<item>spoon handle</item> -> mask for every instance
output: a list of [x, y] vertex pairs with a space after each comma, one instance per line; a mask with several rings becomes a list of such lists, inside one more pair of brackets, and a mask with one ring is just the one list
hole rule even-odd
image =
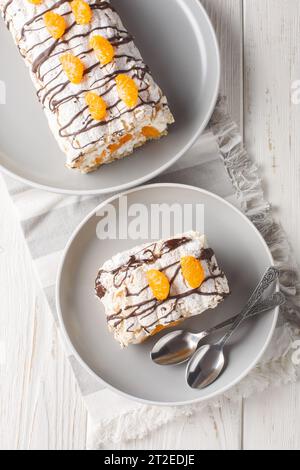
[[[283, 305], [286, 301], [285, 297], [281, 292], [277, 292], [265, 300], [256, 304], [249, 312], [246, 316], [243, 317], [244, 320], [251, 318], [257, 315], [265, 312], [279, 306]], [[215, 326], [211, 328], [205, 332], [205, 336], [208, 336], [217, 331], [233, 324], [237, 319], [241, 317], [241, 314], [238, 314], [230, 319]]]
[[286, 298], [283, 293], [279, 292], [276, 292], [270, 297], [263, 301], [255, 305], [252, 308], [249, 313], [245, 318], [251, 318], [257, 315], [273, 308], [283, 306], [286, 302]]
[[279, 271], [274, 267], [270, 267], [267, 271], [258, 285], [252, 294], [246, 305], [239, 316], [234, 322], [229, 330], [219, 342], [220, 347], [223, 347], [230, 338], [235, 331], [241, 324], [247, 316], [252, 307], [255, 305], [262, 296], [265, 291], [274, 281], [278, 279], [279, 275]]

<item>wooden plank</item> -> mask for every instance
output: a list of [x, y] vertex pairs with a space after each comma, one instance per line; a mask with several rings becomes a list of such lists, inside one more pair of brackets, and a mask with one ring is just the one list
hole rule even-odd
[[1, 247], [0, 262], [0, 295], [1, 301], [0, 334], [1, 353], [0, 360], [0, 449], [76, 449], [85, 447], [86, 435], [86, 412], [74, 379], [73, 373], [67, 360], [55, 326], [42, 293], [35, 279], [31, 260], [17, 221], [15, 211], [9, 198], [1, 177], [0, 182], [0, 202], [1, 224], [0, 243]]
[[[266, 193], [284, 226], [295, 251], [296, 260], [300, 263], [300, 248], [299, 244], [300, 226], [299, 218], [300, 200], [299, 186], [300, 166], [300, 143], [299, 139], [300, 105], [292, 104], [292, 84], [300, 78], [299, 44], [300, 38], [300, 4], [298, 0], [244, 0], [245, 84], [245, 125], [247, 146], [260, 167], [266, 186]], [[286, 387], [253, 397], [245, 402], [244, 411], [244, 449], [298, 449], [300, 442], [300, 427], [299, 423], [300, 405], [299, 399], [300, 385]]]
[[270, 390], [266, 393], [261, 394], [249, 399], [245, 402], [244, 413], [244, 450], [299, 450], [300, 446], [300, 429], [299, 420], [300, 406], [299, 402], [300, 390], [300, 384], [287, 386], [274, 390]]
[[267, 198], [271, 201], [285, 228], [294, 247], [298, 263], [300, 264], [300, 248], [299, 244], [300, 230], [299, 216], [300, 204], [299, 179], [300, 175], [300, 149], [299, 138], [300, 104], [296, 105], [292, 103], [292, 84], [300, 78], [299, 42], [300, 38], [300, 4], [298, 0], [281, 1], [275, 0], [245, 0], [245, 114], [246, 140], [248, 148], [260, 167], [264, 180], [268, 182], [266, 189]]
[[220, 93], [227, 97], [228, 106], [228, 110], [236, 122], [241, 124], [243, 115], [243, 103], [242, 64], [242, 4], [240, 0], [202, 0], [201, 2], [206, 9], [211, 19], [216, 31], [220, 48], [222, 66], [221, 85]]

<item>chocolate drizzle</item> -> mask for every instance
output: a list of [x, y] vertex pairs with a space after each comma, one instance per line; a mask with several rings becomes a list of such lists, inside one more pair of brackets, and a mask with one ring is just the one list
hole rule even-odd
[[15, 0], [10, 0], [4, 5], [3, 10], [3, 17], [6, 22], [7, 16], [7, 11], [9, 7], [13, 2]]
[[[160, 307], [164, 308], [166, 313], [152, 324], [146, 326], [150, 328], [160, 321], [169, 317], [176, 311], [179, 301], [192, 295], [205, 296], [217, 296], [220, 300], [228, 294], [217, 292], [207, 292], [203, 289], [206, 283], [211, 280], [224, 279], [224, 273], [220, 272], [216, 273], [216, 265], [211, 270], [211, 274], [206, 277], [200, 288], [189, 290], [180, 294], [170, 295], [165, 301], [159, 301], [153, 297], [142, 302], [134, 303], [125, 307], [122, 311], [107, 317], [107, 321], [112, 323], [114, 329], [124, 321], [133, 318], [138, 317], [142, 320], [150, 316]], [[97, 277], [95, 286], [96, 294], [100, 299], [104, 297], [106, 293], [106, 289], [103, 284], [101, 279], [103, 274], [109, 274], [113, 275], [113, 284], [115, 288], [119, 288], [126, 280], [132, 270], [144, 264], [151, 264], [177, 248], [191, 241], [191, 238], [185, 237], [167, 240], [158, 251], [157, 248], [157, 243], [153, 243], [144, 248], [140, 251], [130, 256], [128, 262], [111, 271], [100, 270]], [[181, 270], [180, 260], [179, 260], [160, 269], [165, 272], [173, 268], [174, 270], [173, 274], [168, 275], [171, 289], [175, 281]], [[211, 263], [214, 256], [214, 251], [210, 248], [201, 249], [199, 259]], [[125, 295], [128, 298], [139, 297], [143, 292], [150, 288], [147, 284], [139, 292], [130, 292], [126, 286]], [[126, 318], [123, 317], [125, 311], [130, 311]]]
[[[169, 240], [164, 243], [159, 253], [156, 255], [157, 243], [155, 242], [147, 246], [140, 251], [130, 256], [128, 262], [111, 271], [100, 270], [96, 280], [96, 293], [101, 299], [105, 294], [106, 290], [101, 282], [101, 278], [102, 274], [113, 274], [113, 283], [115, 288], [119, 288], [124, 283], [132, 269], [135, 269], [144, 264], [152, 264], [166, 254], [191, 241], [191, 239], [187, 237], [183, 237], [181, 238]], [[128, 293], [128, 296], [132, 296], [139, 295], [144, 289], [140, 293], [136, 294]], [[165, 270], [171, 266], [164, 268]], [[98, 295], [98, 289], [100, 294]]]
[[[127, 306], [124, 310], [132, 310], [130, 314], [124, 319], [122, 315], [122, 312], [112, 315], [107, 318], [108, 322], [114, 321], [114, 327], [116, 327], [120, 324], [125, 320], [139, 316], [142, 320], [148, 317], [154, 313], [157, 308], [167, 303], [171, 303], [171, 308], [167, 311], [166, 315], [159, 318], [159, 321], [166, 318], [176, 311], [177, 306], [179, 301], [190, 296], [194, 295], [210, 297], [211, 296], [217, 296], [221, 299], [225, 297], [228, 294], [217, 292], [206, 292], [201, 289], [209, 280], [215, 280], [224, 278], [224, 274], [221, 273], [217, 275], [212, 275], [207, 277], [202, 284], [200, 288], [196, 289], [189, 290], [183, 293], [170, 296], [164, 301], [159, 301], [154, 298], [135, 304]], [[152, 324], [148, 325], [148, 327], [155, 325], [158, 321], [157, 320]]]
[[9, 7], [13, 2], [15, 0], [9, 0], [3, 7], [2, 12], [3, 18], [7, 28], [10, 29], [10, 24], [11, 20], [7, 20], [7, 12]]
[[214, 256], [215, 255], [213, 250], [210, 248], [205, 248], [207, 249], [203, 249], [200, 256], [200, 260], [207, 261], [209, 261], [210, 262]]

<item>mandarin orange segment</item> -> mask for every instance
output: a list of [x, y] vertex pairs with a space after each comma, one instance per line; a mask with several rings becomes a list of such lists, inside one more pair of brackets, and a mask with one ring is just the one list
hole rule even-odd
[[74, 84], [79, 84], [82, 80], [84, 72], [84, 66], [80, 59], [72, 54], [71, 53], [67, 53], [60, 57], [60, 61], [62, 65], [63, 69], [67, 76], [70, 82]]
[[128, 135], [123, 136], [117, 143], [109, 145], [108, 147], [111, 153], [113, 153], [120, 149], [123, 145], [132, 140], [133, 136], [130, 134], [126, 134]]
[[94, 163], [97, 165], [101, 165], [103, 162], [106, 156], [106, 152], [105, 150], [100, 154], [102, 155], [97, 156], [95, 159]]
[[138, 101], [138, 88], [135, 82], [132, 78], [125, 74], [120, 74], [116, 77], [116, 81], [118, 94], [121, 100], [125, 103], [128, 108], [133, 108], [137, 105]]
[[43, 0], [28, 0], [28, 2], [34, 5], [39, 5], [43, 3]]
[[72, 10], [75, 17], [75, 20], [78, 25], [86, 25], [90, 23], [92, 18], [92, 11], [89, 4], [86, 1], [82, 0], [73, 0], [70, 4]]
[[165, 329], [165, 326], [161, 325], [157, 325], [153, 331], [151, 332], [151, 336], [153, 336], [162, 331]]
[[149, 286], [155, 298], [160, 301], [163, 301], [167, 299], [169, 295], [170, 291], [170, 284], [168, 279], [166, 275], [160, 271], [156, 270], [149, 270], [146, 274], [147, 279], [149, 284]]
[[144, 136], [145, 137], [149, 139], [156, 139], [160, 138], [161, 134], [155, 127], [151, 126], [146, 126], [142, 128], [142, 133]]
[[114, 59], [115, 53], [114, 47], [112, 45], [107, 39], [99, 35], [96, 35], [91, 38], [89, 42], [92, 49], [94, 49], [96, 56], [102, 66], [109, 64]]
[[55, 39], [57, 39], [61, 38], [64, 34], [67, 26], [64, 17], [61, 16], [53, 12], [49, 11], [44, 14], [43, 17], [46, 27], [51, 36]]
[[205, 273], [202, 265], [199, 260], [192, 256], [181, 257], [181, 268], [183, 277], [192, 289], [195, 289], [199, 288], [205, 279]]
[[167, 325], [157, 325], [153, 331], [151, 332], [151, 336], [153, 336], [167, 328], [175, 327], [182, 323], [182, 320], [177, 320], [179, 321], [175, 321]]
[[107, 107], [106, 103], [102, 97], [93, 92], [88, 92], [85, 96], [85, 100], [87, 105], [88, 105], [91, 116], [94, 120], [101, 121], [105, 120], [105, 119], [107, 112]]

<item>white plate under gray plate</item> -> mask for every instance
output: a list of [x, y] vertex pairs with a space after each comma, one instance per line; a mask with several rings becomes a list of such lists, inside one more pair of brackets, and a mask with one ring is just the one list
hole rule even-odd
[[103, 167], [93, 174], [85, 175], [64, 168], [65, 159], [50, 131], [23, 61], [19, 55], [10, 35], [2, 21], [0, 27], [0, 80], [5, 82], [7, 90], [6, 105], [0, 105], [0, 168], [12, 175], [36, 187], [61, 193], [84, 194], [98, 194], [119, 191], [138, 185], [156, 176], [166, 169], [186, 152], [206, 126], [213, 111], [219, 89], [220, 67], [219, 52], [214, 30], [205, 11], [198, 0], [112, 0], [112, 4], [116, 7], [129, 30], [135, 35], [136, 42], [155, 77], [169, 98], [171, 108], [177, 121], [167, 138], [148, 144], [135, 152], [131, 157]]
[[[119, 252], [133, 247], [138, 242], [131, 240], [99, 240], [96, 235], [96, 228], [99, 218], [94, 210], [84, 221], [76, 231], [68, 245], [59, 272], [57, 286], [57, 305], [60, 319], [66, 336], [75, 354], [84, 366], [95, 376], [119, 393], [144, 402], [162, 405], [183, 405], [204, 400], [223, 392], [238, 382], [254, 367], [269, 343], [276, 323], [278, 310], [272, 311], [245, 323], [233, 338], [228, 348], [229, 365], [219, 380], [203, 391], [192, 390], [185, 384], [185, 366], [161, 368], [151, 362], [149, 355], [154, 343], [163, 333], [157, 335], [141, 345], [135, 345], [123, 350], [108, 331], [104, 310], [100, 301], [94, 295], [94, 282], [98, 269], [106, 259]], [[150, 204], [173, 204], [175, 200], [183, 204], [203, 203], [205, 212], [205, 231], [221, 265], [228, 277], [232, 293], [216, 310], [210, 310], [199, 316], [185, 322], [184, 327], [199, 329], [214, 325], [239, 312], [266, 269], [272, 264], [272, 257], [266, 244], [257, 230], [242, 213], [220, 198], [210, 193], [192, 187], [169, 184], [158, 184], [132, 190], [127, 193], [129, 205], [143, 202], [150, 208]], [[111, 201], [118, 213], [119, 195]], [[121, 214], [120, 224], [126, 223], [128, 219]], [[191, 220], [189, 229], [193, 229]]]

